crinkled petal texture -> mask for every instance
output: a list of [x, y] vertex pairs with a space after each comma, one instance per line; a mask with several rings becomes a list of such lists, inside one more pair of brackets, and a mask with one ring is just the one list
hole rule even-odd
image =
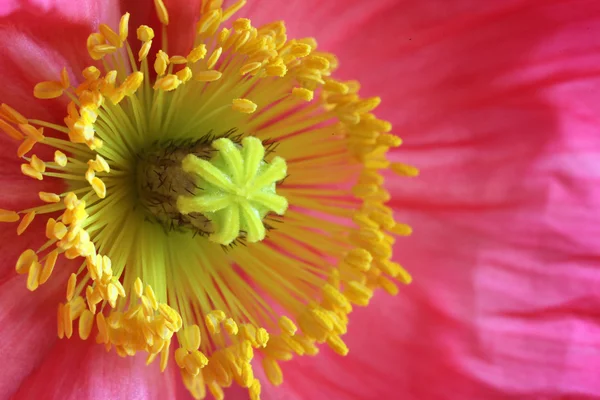
[[85, 399], [163, 400], [176, 398], [177, 383], [180, 379], [176, 366], [161, 374], [157, 363], [146, 367], [144, 355], [140, 354], [134, 357], [119, 358], [113, 352], [107, 353], [102, 346], [82, 341], [76, 338], [59, 341], [37, 369], [22, 384], [13, 399], [17, 400], [44, 399], [76, 400]]
[[373, 2], [348, 3], [347, 15], [360, 8], [364, 17], [341, 35], [331, 31], [326, 46], [340, 57], [343, 76], [360, 79], [365, 93], [382, 95], [381, 116], [390, 120], [406, 143], [395, 156], [421, 168], [421, 177], [411, 180], [389, 177], [397, 214], [416, 229], [412, 238], [397, 240], [396, 258], [413, 273], [413, 284], [401, 290], [400, 299], [378, 295], [368, 309], [353, 312], [346, 340], [351, 350], [348, 357], [340, 358], [325, 350], [315, 359], [301, 358], [284, 365], [285, 383], [278, 389], [265, 388], [265, 399], [534, 399], [589, 398], [600, 394], [600, 318], [600, 254], [598, 250], [600, 193], [600, 136], [598, 132], [600, 109], [600, 40], [600, 3], [593, 1], [396, 1], [373, 12]]

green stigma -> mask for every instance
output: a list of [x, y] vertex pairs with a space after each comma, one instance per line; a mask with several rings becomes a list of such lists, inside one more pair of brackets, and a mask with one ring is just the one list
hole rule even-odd
[[274, 157], [270, 163], [265, 162], [265, 148], [257, 137], [245, 137], [239, 145], [227, 138], [221, 138], [212, 142], [212, 146], [216, 151], [210, 161], [202, 159], [190, 153], [182, 161], [182, 169], [196, 178], [196, 189], [193, 196], [182, 195], [177, 198], [177, 209], [181, 214], [200, 213], [211, 221], [213, 231], [209, 236], [210, 241], [224, 245], [229, 245], [244, 232], [247, 242], [258, 242], [265, 238], [266, 230], [263, 220], [270, 211], [282, 216], [288, 208], [287, 199], [276, 193], [276, 184], [285, 178], [287, 171], [286, 161], [280, 157]]

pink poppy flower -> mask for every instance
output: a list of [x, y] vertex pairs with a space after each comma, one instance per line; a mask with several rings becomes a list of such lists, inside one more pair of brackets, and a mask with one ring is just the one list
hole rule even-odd
[[[586, 211], [594, 209], [593, 122], [597, 113], [596, 42], [593, 34], [599, 26], [598, 7], [594, 2], [555, 2], [515, 1], [498, 4], [472, 1], [424, 2], [390, 0], [378, 2], [281, 3], [269, 8], [267, 2], [250, 3], [242, 13], [258, 26], [274, 19], [285, 19], [289, 37], [316, 36], [322, 49], [336, 53], [342, 62], [338, 77], [360, 80], [366, 95], [381, 95], [383, 102], [376, 114], [389, 120], [405, 140], [404, 151], [388, 155], [390, 159], [409, 160], [423, 170], [419, 180], [391, 178], [387, 181], [398, 218], [418, 227], [418, 236], [396, 241], [397, 258], [411, 267], [417, 282], [401, 290], [399, 299], [377, 293], [368, 308], [353, 311], [348, 334], [343, 336], [351, 351], [345, 359], [322, 346], [318, 357], [297, 357], [282, 365], [286, 380], [278, 389], [263, 384], [263, 399], [487, 398], [573, 398], [597, 395], [598, 328], [593, 312], [598, 276], [594, 270], [593, 229]], [[31, 295], [8, 261], [2, 270], [2, 308], [3, 344], [0, 351], [7, 366], [0, 380], [0, 395], [17, 398], [185, 398], [188, 394], [181, 384], [175, 361], [160, 375], [158, 365], [144, 366], [145, 357], [118, 358], [90, 340], [55, 340], [57, 302], [64, 301], [64, 290], [72, 269], [56, 267], [51, 279]], [[55, 100], [40, 102], [32, 98], [31, 89], [39, 80], [56, 80], [65, 64], [73, 80], [89, 63], [80, 47], [89, 33], [98, 30], [98, 20], [115, 27], [123, 11], [132, 10], [131, 30], [144, 22], [159, 30], [153, 7], [107, 3], [78, 5], [38, 2], [1, 4], [4, 90], [0, 98], [31, 118], [61, 123], [66, 103]], [[47, 177], [33, 186], [29, 177], [19, 176], [15, 142], [2, 138], [1, 168], [5, 190], [1, 196], [1, 207], [19, 210], [39, 204], [38, 192], [61, 190]], [[170, 14], [169, 53], [187, 55], [192, 38], [188, 33], [199, 6], [190, 2], [165, 2]], [[2, 239], [19, 245], [2, 247], [6, 260], [16, 260], [24, 248], [38, 248], [45, 223], [38, 216], [16, 242], [13, 228], [1, 230]], [[234, 389], [226, 398], [246, 398], [246, 392]], [[51, 160], [54, 154], [36, 150], [41, 159]], [[47, 23], [31, 23], [43, 17]]]

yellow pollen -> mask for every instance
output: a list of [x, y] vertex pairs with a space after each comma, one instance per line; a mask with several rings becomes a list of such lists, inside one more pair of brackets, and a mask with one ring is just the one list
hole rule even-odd
[[81, 50], [95, 60], [79, 74], [69, 75], [70, 67], [33, 87], [33, 97], [66, 103], [61, 125], [26, 116], [6, 104], [0, 104], [0, 129], [14, 144], [23, 176], [56, 184], [52, 192], [40, 186], [34, 199], [37, 205], [26, 209], [0, 209], [0, 222], [16, 223], [16, 236], [35, 228], [34, 217], [45, 227], [33, 249], [22, 249], [14, 268], [30, 292], [52, 279], [61, 279], [66, 299], [56, 306], [57, 336], [62, 339], [78, 335], [126, 358], [144, 352], [147, 365], [157, 361], [162, 372], [169, 367], [168, 359], [172, 353], [184, 384], [194, 398], [224, 398], [225, 388], [235, 384], [247, 389], [250, 400], [260, 400], [262, 387], [255, 368], [261, 368], [274, 386], [283, 383], [282, 363], [299, 356], [316, 356], [323, 344], [342, 357], [350, 351], [344, 340], [353, 307], [367, 307], [377, 290], [394, 296], [413, 279], [392, 257], [395, 241], [412, 233], [411, 227], [394, 219], [394, 212], [386, 203], [391, 197], [385, 187], [386, 169], [405, 177], [418, 176], [418, 168], [388, 159], [388, 151], [403, 144], [388, 122], [375, 117], [380, 97], [361, 97], [359, 82], [336, 79], [337, 57], [318, 48], [315, 38], [289, 39], [283, 21], [255, 26], [250, 19], [235, 17], [247, 1], [241, 0], [223, 9], [223, 0], [202, 0], [199, 21], [188, 29], [195, 37], [192, 46], [169, 56], [169, 13], [163, 0], [153, 0], [160, 27], [129, 27], [130, 14], [123, 14], [117, 27], [100, 23]]
[[154, 37], [154, 33], [153, 29], [145, 25], [143, 25], [137, 28], [137, 37], [140, 41], [145, 42], [151, 41]]
[[201, 82], [212, 82], [217, 80], [221, 78], [222, 74], [222, 72], [214, 70], [209, 70], [211, 71], [201, 71], [197, 72], [194, 76], [194, 79]]
[[232, 104], [232, 109], [239, 112], [249, 114], [253, 113], [257, 109], [257, 105], [251, 101], [247, 99], [233, 99]]

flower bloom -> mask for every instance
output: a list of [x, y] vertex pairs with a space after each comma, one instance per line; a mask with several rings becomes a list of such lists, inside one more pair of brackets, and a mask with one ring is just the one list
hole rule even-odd
[[416, 176], [417, 168], [385, 158], [388, 150], [401, 144], [390, 123], [373, 115], [380, 97], [362, 97], [359, 82], [335, 79], [338, 59], [332, 54], [318, 50], [315, 38], [289, 39], [281, 20], [254, 27], [250, 19], [237, 17], [246, 1], [240, 0], [226, 7], [219, 0], [202, 1], [199, 21], [185, 27], [192, 40], [185, 49], [182, 38], [169, 36], [170, 14], [162, 0], [155, 0], [156, 30], [148, 25], [131, 26], [135, 10], [123, 14], [115, 25], [102, 23], [87, 38], [87, 48], [78, 50], [92, 59], [77, 75], [73, 64], [33, 87], [33, 98], [64, 105], [64, 119], [38, 117], [4, 102], [0, 106], [0, 129], [16, 143], [22, 176], [40, 185], [35, 198], [0, 210], [0, 222], [14, 224], [17, 235], [33, 232], [15, 261], [16, 272], [24, 276], [21, 283], [32, 293], [49, 284], [63, 289], [64, 296], [55, 309], [58, 338], [91, 340], [124, 358], [145, 352], [147, 365], [157, 362], [163, 372], [172, 356], [187, 390], [196, 398], [224, 398], [224, 389], [234, 384], [247, 389], [251, 399], [259, 399], [262, 387], [255, 375], [257, 367], [274, 386], [284, 381], [280, 363], [296, 356], [315, 356], [321, 343], [343, 357], [350, 351], [343, 339], [351, 310], [368, 305], [376, 289], [397, 295], [397, 283], [410, 283], [411, 277], [391, 256], [396, 237], [411, 234], [411, 227], [395, 220], [384, 185], [384, 170], [403, 176]]

